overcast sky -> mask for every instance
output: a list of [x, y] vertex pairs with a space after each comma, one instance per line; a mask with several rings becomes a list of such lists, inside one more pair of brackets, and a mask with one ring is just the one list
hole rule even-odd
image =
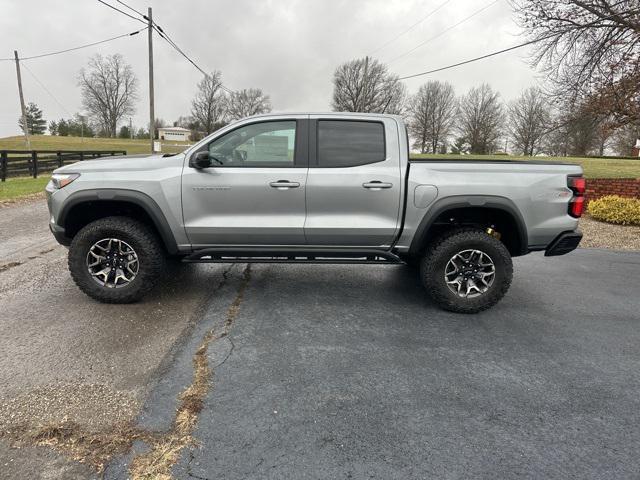
[[[479, 9], [491, 4], [493, 0], [451, 0], [432, 16], [384, 48], [379, 48], [440, 5], [446, 0], [124, 0], [133, 7], [144, 11], [151, 5], [155, 20], [189, 56], [205, 70], [222, 70], [224, 84], [233, 89], [258, 87], [270, 95], [274, 111], [322, 111], [330, 109], [333, 72], [339, 63], [375, 52], [374, 57], [389, 64], [390, 70], [402, 76], [435, 68], [520, 43], [522, 39], [507, 0], [499, 0], [482, 12], [400, 59], [390, 62], [396, 57], [439, 34]], [[1, 58], [12, 57], [15, 48], [22, 57], [73, 47], [136, 30], [143, 25], [112, 10], [95, 0], [0, 0]], [[80, 91], [76, 84], [78, 72], [92, 55], [121, 53], [132, 66], [139, 80], [139, 98], [133, 124], [141, 127], [148, 122], [147, 37], [144, 33], [69, 53], [24, 62], [29, 69], [22, 72], [26, 102], [35, 102], [41, 107], [47, 121], [81, 112]], [[430, 78], [451, 81], [459, 95], [480, 82], [489, 82], [508, 101], [539, 80], [525, 61], [527, 51], [522, 49], [466, 66], [405, 81], [411, 94]], [[170, 122], [189, 114], [191, 101], [201, 74], [157, 35], [154, 42], [156, 116]], [[0, 64], [0, 137], [20, 134], [17, 122], [20, 112], [14, 62], [3, 60]], [[50, 93], [37, 83], [30, 70]], [[124, 10], [115, 0], [108, 1]]]

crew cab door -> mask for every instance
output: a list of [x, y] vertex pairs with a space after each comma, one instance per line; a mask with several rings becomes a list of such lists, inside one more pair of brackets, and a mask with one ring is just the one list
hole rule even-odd
[[313, 245], [354, 246], [387, 246], [392, 243], [399, 225], [402, 187], [397, 126], [392, 118], [372, 119], [361, 116], [338, 116], [324, 115], [310, 117], [309, 175], [307, 181], [307, 215], [304, 228], [308, 244]]
[[185, 164], [182, 181], [183, 215], [186, 233], [194, 248], [216, 245], [291, 245], [304, 244], [305, 197], [307, 170], [308, 120], [304, 117], [273, 117], [269, 119], [251, 120], [223, 132], [197, 150], [207, 151], [212, 164], [209, 168], [197, 169]]

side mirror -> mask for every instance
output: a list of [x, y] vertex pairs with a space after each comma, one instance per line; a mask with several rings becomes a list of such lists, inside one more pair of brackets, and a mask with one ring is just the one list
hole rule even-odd
[[202, 169], [210, 167], [212, 164], [208, 151], [201, 151], [196, 153], [191, 157], [190, 162], [190, 166], [197, 169]]

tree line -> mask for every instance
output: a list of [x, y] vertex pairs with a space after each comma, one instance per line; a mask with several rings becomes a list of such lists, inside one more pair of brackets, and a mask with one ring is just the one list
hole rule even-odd
[[[602, 154], [612, 148], [618, 155], [629, 155], [640, 134], [640, 6], [636, 0], [511, 0], [516, 17], [534, 48], [530, 63], [545, 73], [547, 79], [541, 87], [529, 87], [512, 101], [504, 102], [499, 93], [485, 82], [457, 95], [451, 83], [429, 80], [410, 95], [401, 80], [379, 61], [368, 57], [352, 60], [338, 66], [334, 73], [331, 105], [334, 111], [389, 113], [401, 115], [406, 119], [414, 149], [424, 153], [484, 153], [508, 152], [531, 156], [545, 154], [556, 156]], [[139, 82], [120, 54], [104, 57], [96, 54], [78, 75], [83, 107], [88, 116], [88, 123], [80, 116], [49, 123], [51, 134], [76, 135], [79, 129], [89, 135], [110, 136], [148, 136], [149, 128], [131, 129], [123, 121], [135, 112]], [[179, 117], [172, 125], [186, 127], [201, 136], [212, 132], [231, 121], [247, 116], [271, 111], [270, 98], [257, 87], [233, 92], [223, 86], [221, 73], [215, 70], [198, 83], [189, 114]], [[31, 103], [27, 109], [27, 128], [33, 133], [43, 133], [45, 122], [38, 107]], [[164, 120], [157, 119], [156, 127], [165, 125]]]
[[[86, 67], [80, 70], [77, 81], [81, 95], [83, 109], [86, 115], [76, 114], [70, 118], [49, 121], [48, 127], [50, 135], [71, 136], [137, 138], [149, 138], [149, 128], [135, 128], [126, 122], [136, 111], [139, 83], [131, 67], [120, 54], [104, 56], [96, 55], [90, 59]], [[196, 93], [192, 101], [190, 114], [181, 116], [171, 124], [190, 129], [196, 138], [203, 137], [230, 122], [247, 116], [270, 112], [271, 108], [270, 98], [259, 87], [232, 91], [223, 86], [221, 72], [215, 71], [202, 79], [196, 86]], [[29, 103], [26, 112], [26, 128], [20, 116], [18, 124], [22, 131], [26, 130], [33, 135], [45, 134], [47, 123], [40, 108], [35, 103]], [[154, 127], [157, 136], [157, 129], [168, 125], [163, 119], [156, 119]]]
[[415, 94], [409, 95], [398, 77], [388, 71], [385, 65], [368, 57], [347, 62], [336, 69], [333, 80], [333, 110], [393, 113], [402, 115], [407, 119], [414, 148], [424, 153], [451, 152], [488, 153], [505, 150], [525, 155], [547, 154], [560, 156], [593, 154], [602, 155], [609, 147], [620, 155], [629, 155], [640, 134], [640, 5], [637, 0], [510, 0], [516, 17], [534, 50], [529, 62], [547, 76], [542, 88], [534, 87], [524, 90], [517, 99], [507, 103], [502, 102], [499, 94], [486, 84], [478, 85], [457, 98], [451, 85], [445, 82], [431, 81], [422, 85]]
[[458, 97], [451, 82], [429, 81], [420, 86], [415, 94], [408, 94], [405, 87], [396, 76], [388, 72], [387, 67], [375, 59], [366, 58], [349, 61], [335, 70], [332, 107], [336, 111], [343, 111], [396, 114], [405, 117], [413, 149], [421, 153], [457, 153], [490, 154], [498, 152], [532, 156], [543, 154], [557, 156], [603, 155], [609, 146], [621, 155], [629, 155], [635, 142], [630, 140], [638, 131], [615, 124], [612, 115], [596, 114], [584, 104], [567, 102], [558, 103], [540, 88], [535, 86], [525, 89], [519, 97], [509, 102], [503, 102], [499, 93], [486, 83], [471, 88]]

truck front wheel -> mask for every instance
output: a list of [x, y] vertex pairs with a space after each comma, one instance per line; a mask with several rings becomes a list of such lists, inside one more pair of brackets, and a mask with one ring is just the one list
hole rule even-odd
[[445, 233], [431, 245], [421, 261], [421, 278], [430, 297], [443, 309], [460, 313], [476, 313], [489, 308], [494, 305], [505, 295], [511, 284], [513, 273], [513, 267], [511, 257], [507, 249], [499, 240], [478, 229], [461, 229]]
[[107, 217], [95, 221], [87, 225], [76, 234], [69, 248], [68, 264], [73, 280], [82, 291], [92, 298], [104, 303], [130, 303], [138, 300], [152, 288], [160, 277], [165, 266], [165, 253], [155, 233], [143, 223], [127, 217]]

